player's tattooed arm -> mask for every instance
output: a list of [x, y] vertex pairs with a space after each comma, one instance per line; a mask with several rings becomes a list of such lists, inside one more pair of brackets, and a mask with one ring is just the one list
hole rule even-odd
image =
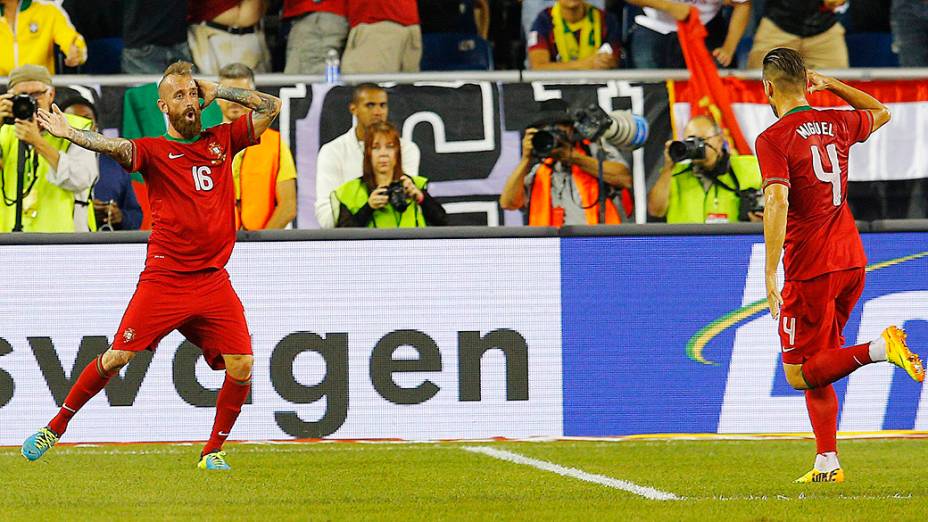
[[219, 85], [216, 88], [215, 97], [238, 103], [253, 110], [252, 120], [254, 127], [255, 136], [259, 136], [269, 127], [271, 122], [276, 118], [280, 110], [281, 104], [281, 100], [274, 96], [254, 90], [244, 89]]
[[131, 141], [123, 138], [109, 138], [93, 131], [76, 129], [71, 127], [66, 139], [79, 146], [89, 150], [107, 155], [111, 157], [127, 170], [130, 170], [132, 166], [133, 150], [133, 145]]
[[110, 156], [126, 169], [131, 169], [133, 156], [133, 143], [125, 138], [110, 138], [89, 130], [76, 129], [70, 125], [58, 106], [53, 104], [51, 113], [39, 108], [37, 115], [38, 124], [44, 130], [57, 137], [66, 139], [83, 148]]

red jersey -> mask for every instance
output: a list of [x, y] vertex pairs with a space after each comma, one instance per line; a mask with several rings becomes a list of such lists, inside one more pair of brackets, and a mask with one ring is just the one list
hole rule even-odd
[[866, 266], [866, 258], [855, 222], [847, 203], [848, 159], [850, 146], [869, 138], [873, 122], [869, 111], [847, 110], [815, 110], [808, 107], [800, 107], [788, 113], [758, 136], [755, 147], [764, 182], [764, 188], [776, 182], [789, 187], [789, 202], [784, 249], [785, 280], [808, 280], [826, 273]]
[[131, 171], [139, 171], [144, 178], [148, 189], [152, 218], [152, 232], [149, 239], [146, 268], [161, 268], [178, 272], [191, 272], [211, 268], [223, 268], [230, 257], [236, 237], [235, 194], [232, 172], [232, 161], [236, 153], [257, 142], [250, 113], [229, 124], [223, 124], [204, 130], [193, 140], [181, 140], [165, 136], [133, 139], [134, 149]]
[[352, 28], [360, 24], [371, 24], [386, 21], [393, 22], [403, 26], [419, 25], [419, 17], [417, 0], [347, 0], [347, 9], [349, 24]]
[[282, 17], [284, 19], [292, 18], [298, 16], [308, 13], [317, 12], [328, 12], [343, 17], [347, 17], [346, 6], [346, 0], [284, 0], [283, 4]]

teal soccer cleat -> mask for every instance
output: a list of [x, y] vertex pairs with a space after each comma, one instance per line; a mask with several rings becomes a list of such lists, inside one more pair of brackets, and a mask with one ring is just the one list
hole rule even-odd
[[223, 450], [218, 452], [214, 452], [203, 455], [197, 466], [199, 469], [210, 470], [231, 470], [231, 467], [226, 463], [225, 458], [226, 454]]
[[28, 461], [35, 461], [42, 457], [45, 453], [48, 450], [58, 442], [59, 437], [47, 427], [43, 427], [37, 432], [25, 440], [22, 446], [21, 453]]

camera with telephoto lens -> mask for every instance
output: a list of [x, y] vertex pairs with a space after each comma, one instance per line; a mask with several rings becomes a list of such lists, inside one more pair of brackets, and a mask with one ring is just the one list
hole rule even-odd
[[554, 149], [564, 145], [569, 145], [571, 142], [569, 135], [562, 129], [554, 125], [548, 125], [538, 129], [531, 139], [532, 147], [532, 155], [537, 159], [542, 159], [550, 156]]
[[764, 196], [761, 190], [753, 188], [749, 188], [738, 191], [738, 195], [740, 199], [739, 212], [739, 221], [750, 221], [749, 213], [763, 213], [764, 209]]
[[26, 94], [12, 96], [12, 116], [5, 117], [3, 120], [3, 124], [14, 124], [16, 119], [25, 120], [31, 120], [37, 112], [37, 105], [35, 100], [30, 96]]
[[673, 162], [676, 163], [686, 160], [700, 160], [706, 158], [706, 143], [701, 137], [689, 137], [682, 141], [672, 141], [668, 148], [668, 154]]
[[397, 212], [402, 213], [406, 210], [409, 204], [407, 201], [404, 185], [402, 181], [394, 181], [386, 187], [386, 193], [389, 203]]
[[592, 142], [602, 139], [616, 147], [634, 149], [641, 147], [645, 142], [648, 136], [649, 127], [646, 119], [627, 110], [620, 110], [607, 113], [597, 104], [592, 104], [587, 107], [573, 111], [574, 127], [579, 137]]

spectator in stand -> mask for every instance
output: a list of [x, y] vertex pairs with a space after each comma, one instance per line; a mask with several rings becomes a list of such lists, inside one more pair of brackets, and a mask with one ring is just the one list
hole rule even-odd
[[899, 56], [900, 65], [904, 67], [928, 67], [928, 1], [922, 0], [892, 0], [891, 23], [895, 47]]
[[124, 47], [122, 55], [122, 71], [127, 74], [161, 74], [171, 64], [178, 61], [192, 61], [187, 41], [187, 27], [186, 20], [188, 0], [164, 0], [154, 9], [151, 2], [142, 0], [123, 0], [123, 29]]
[[764, 15], [755, 32], [754, 43], [748, 57], [747, 67], [753, 69], [760, 68], [764, 57], [768, 51], [780, 47], [792, 48], [800, 53], [809, 69], [840, 69], [849, 67], [848, 52], [844, 37], [845, 29], [838, 21], [837, 12], [846, 10], [846, 0], [766, 0]]
[[[283, 229], [296, 217], [296, 171], [292, 153], [278, 131], [268, 128], [261, 135], [257, 144], [248, 147], [237, 154], [232, 163], [232, 173], [235, 183], [238, 227], [245, 230]], [[219, 71], [219, 86], [255, 90], [254, 72], [243, 64], [228, 64]], [[231, 123], [250, 111], [240, 104], [222, 99], [217, 99], [223, 114], [223, 123]]]
[[[531, 31], [532, 26], [540, 13], [545, 9], [553, 6], [556, 0], [519, 0], [521, 7], [521, 24], [524, 37], [527, 38]], [[589, 4], [601, 9], [606, 9], [605, 0], [588, 0]]]
[[[347, 132], [322, 146], [317, 157], [315, 215], [321, 228], [332, 228], [335, 224], [333, 211], [330, 198], [333, 191], [345, 183], [361, 175], [363, 166], [365, 131], [372, 124], [387, 121], [388, 115], [388, 94], [381, 86], [366, 82], [355, 87], [349, 109], [356, 121], [355, 125]], [[420, 153], [416, 143], [400, 138], [402, 172], [411, 176], [417, 176], [419, 171]]]
[[270, 72], [270, 56], [261, 22], [266, 10], [265, 0], [196, 0], [188, 3], [188, 42], [193, 59], [200, 73], [216, 75], [225, 64], [242, 63], [258, 73]]
[[65, 55], [65, 66], [74, 67], [84, 63], [87, 58], [87, 48], [83, 37], [75, 29], [66, 13], [59, 5], [49, 2], [37, 2], [26, 0], [0, 0], [0, 14], [2, 18], [0, 25], [0, 76], [8, 76], [13, 69], [26, 64], [32, 64], [41, 66], [51, 73], [55, 74], [55, 62], [54, 45], [58, 45]]
[[457, 33], [471, 35], [475, 34], [487, 40], [489, 34], [490, 14], [488, 0], [418, 0], [418, 8], [420, 13], [429, 13], [429, 17], [424, 17], [421, 21], [421, 27], [422, 33]]
[[348, 25], [346, 7], [346, 0], [284, 0], [282, 17], [293, 23], [287, 39], [286, 62], [284, 73], [289, 74], [324, 74], [327, 54], [331, 48], [342, 54], [348, 33]]
[[751, 18], [751, 0], [730, 0], [734, 5], [730, 21], [726, 22], [720, 11], [723, 5], [723, 0], [627, 0], [629, 4], [643, 6], [644, 14], [635, 17], [635, 24], [631, 31], [631, 53], [634, 67], [642, 69], [685, 69], [686, 65], [679, 42], [676, 22], [686, 20], [692, 7], [697, 7], [701, 21], [708, 33], [705, 39], [706, 46], [720, 66], [727, 67], [732, 64], [738, 45]]
[[570, 70], [613, 69], [617, 67], [621, 54], [621, 33], [618, 21], [613, 15], [592, 6], [583, 0], [557, 0], [553, 7], [545, 9], [539, 13], [532, 26], [527, 43], [529, 68], [535, 70]]
[[351, 28], [341, 62], [342, 72], [346, 74], [374, 73], [419, 72], [422, 53], [422, 41], [416, 0], [346, 0], [349, 24]]
[[418, 176], [410, 176], [403, 172], [400, 139], [397, 129], [389, 123], [381, 121], [368, 127], [365, 133], [362, 175], [338, 187], [331, 195], [333, 211], [337, 212], [336, 227], [403, 228], [418, 228], [447, 225], [447, 214], [441, 205], [427, 191], [428, 179]]
[[[141, 225], [143, 214], [134, 192], [129, 174], [108, 155], [98, 154], [99, 178], [93, 187], [92, 201], [96, 218], [97, 231], [130, 230], [137, 230]], [[98, 131], [96, 107], [92, 102], [74, 91], [62, 97], [57, 106], [66, 114], [71, 114], [83, 117], [92, 121], [91, 131]]]

